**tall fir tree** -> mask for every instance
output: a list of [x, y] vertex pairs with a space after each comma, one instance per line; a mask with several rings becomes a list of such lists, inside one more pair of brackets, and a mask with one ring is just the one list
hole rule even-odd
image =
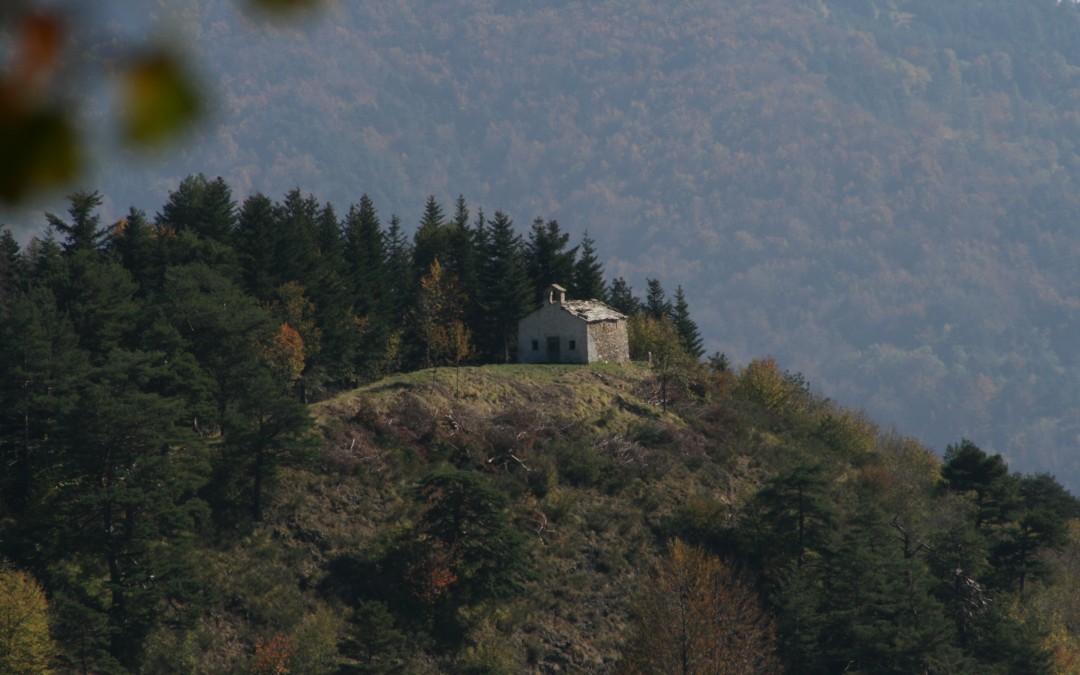
[[361, 196], [359, 204], [352, 205], [345, 219], [344, 228], [346, 267], [348, 271], [357, 314], [371, 322], [379, 319], [384, 301], [384, 287], [387, 281], [387, 262], [386, 239], [375, 206], [367, 194]]
[[395, 328], [399, 328], [409, 306], [410, 293], [413, 286], [412, 248], [402, 229], [400, 219], [392, 214], [386, 234], [386, 269], [387, 315]]
[[557, 221], [551, 219], [545, 223], [541, 218], [536, 218], [532, 224], [527, 242], [524, 248], [524, 260], [528, 276], [533, 288], [533, 301], [537, 303], [542, 301], [544, 290], [552, 284], [567, 286], [573, 285], [577, 248], [566, 249], [570, 235], [562, 231]]
[[275, 222], [276, 217], [272, 200], [260, 192], [247, 197], [240, 210], [237, 228], [234, 237], [233, 246], [239, 258], [243, 287], [247, 293], [262, 301], [269, 301], [281, 282], [280, 272], [275, 265], [275, 255], [279, 245], [275, 238], [280, 234]]
[[429, 196], [425, 204], [424, 212], [413, 238], [413, 278], [418, 280], [428, 273], [431, 264], [436, 258], [443, 259], [450, 250], [451, 246], [451, 232], [446, 221], [442, 207], [433, 196]]
[[675, 301], [672, 307], [671, 318], [687, 353], [696, 359], [700, 359], [705, 352], [698, 325], [692, 320], [682, 285], [677, 287], [674, 297]]
[[70, 205], [67, 211], [72, 221], [68, 222], [48, 212], [46, 216], [49, 227], [63, 236], [62, 250], [67, 253], [84, 250], [96, 250], [103, 246], [108, 232], [100, 227], [100, 217], [97, 212], [103, 201], [102, 195], [96, 191], [78, 191], [69, 196]]
[[672, 310], [670, 302], [667, 300], [665, 291], [662, 286], [661, 282], [657, 279], [648, 278], [646, 296], [644, 308], [645, 313], [652, 318], [658, 320], [671, 316]]
[[7, 227], [0, 227], [0, 319], [4, 318], [8, 313], [23, 282], [23, 264], [20, 247]]
[[478, 340], [485, 357], [493, 361], [508, 362], [514, 358], [516, 346], [516, 333], [518, 321], [532, 308], [532, 290], [530, 282], [524, 271], [521, 238], [514, 231], [513, 223], [508, 216], [498, 210], [488, 223], [484, 256], [480, 264], [481, 298], [480, 336]]
[[345, 246], [341, 223], [330, 203], [323, 207], [318, 216], [316, 232], [317, 255], [315, 268], [304, 289], [314, 306], [314, 323], [319, 335], [319, 350], [313, 351], [309, 342], [307, 353], [308, 364], [300, 384], [299, 394], [306, 401], [311, 397], [321, 397], [331, 389], [344, 386], [353, 381], [354, 358], [360, 337], [355, 319], [353, 291], [345, 259]]
[[612, 281], [608, 295], [608, 304], [619, 311], [629, 316], [632, 316], [643, 311], [643, 306], [640, 300], [634, 295], [631, 287], [623, 277], [619, 277]]
[[202, 173], [188, 176], [182, 180], [176, 191], [170, 191], [168, 200], [154, 220], [161, 227], [169, 229], [178, 234], [186, 232], [194, 234], [201, 238], [229, 244], [236, 225], [236, 206], [231, 189], [221, 176], [210, 182]]
[[572, 278], [569, 289], [572, 297], [583, 299], [594, 299], [607, 302], [608, 295], [603, 273], [603, 267], [598, 258], [594, 243], [586, 229], [579, 247], [580, 252], [573, 268]]
[[317, 275], [318, 260], [317, 234], [320, 205], [314, 195], [303, 195], [299, 189], [294, 188], [286, 196], [282, 203], [275, 205], [273, 225], [277, 231], [272, 239], [275, 243], [274, 258], [274, 268], [278, 273], [280, 282], [297, 281], [306, 287], [312, 284]]

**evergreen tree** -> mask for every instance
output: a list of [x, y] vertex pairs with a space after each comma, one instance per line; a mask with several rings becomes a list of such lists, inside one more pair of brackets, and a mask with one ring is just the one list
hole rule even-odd
[[280, 282], [297, 281], [306, 287], [312, 286], [317, 278], [319, 258], [317, 242], [318, 216], [321, 209], [318, 200], [312, 195], [304, 196], [299, 189], [293, 189], [286, 196], [282, 203], [275, 205], [274, 212], [273, 226], [276, 231], [272, 237], [275, 246], [273, 269], [277, 272]]
[[130, 346], [137, 327], [139, 309], [134, 299], [137, 286], [127, 271], [117, 262], [107, 258], [97, 251], [82, 250], [68, 256], [66, 274], [61, 281], [51, 286], [60, 308], [68, 314], [79, 337], [80, 346], [95, 358], [103, 358], [114, 348]]
[[126, 217], [120, 220], [114, 228], [109, 242], [108, 251], [115, 256], [137, 284], [141, 295], [146, 296], [160, 291], [164, 280], [164, 270], [166, 262], [162, 238], [156, 228], [148, 222], [145, 212], [132, 206]]
[[660, 319], [671, 316], [672, 312], [672, 308], [660, 281], [656, 279], [647, 279], [647, 289], [644, 310], [647, 315], [655, 319]]
[[8, 313], [22, 284], [24, 272], [19, 246], [8, 228], [0, 228], [0, 319], [4, 318]]
[[644, 310], [641, 302], [637, 297], [633, 295], [632, 289], [623, 277], [618, 277], [612, 282], [608, 296], [608, 304], [617, 310], [628, 316], [632, 316]]
[[675, 328], [679, 335], [685, 350], [695, 359], [700, 359], [705, 351], [697, 324], [691, 318], [682, 286], [677, 287], [675, 295], [675, 302], [672, 308], [671, 318]]
[[385, 300], [384, 287], [388, 281], [386, 241], [377, 212], [371, 199], [366, 194], [361, 197], [359, 205], [352, 205], [345, 219], [344, 229], [346, 265], [349, 275], [356, 313], [370, 322], [377, 322], [381, 317]]
[[[474, 305], [478, 284], [478, 250], [476, 236], [470, 225], [470, 211], [463, 196], [459, 196], [455, 204], [455, 214], [449, 225], [449, 249], [440, 260], [447, 272], [457, 277], [461, 290], [467, 298], [467, 305]], [[466, 314], [471, 314], [471, 307]]]
[[274, 203], [262, 193], [256, 193], [245, 200], [241, 208], [233, 246], [237, 252], [241, 268], [241, 276], [246, 292], [263, 301], [269, 301], [281, 282], [280, 270], [275, 266], [275, 256], [280, 244], [275, 240], [280, 233], [275, 223]]
[[[3, 548], [2, 554], [12, 560], [20, 560], [32, 555], [35, 540], [43, 535], [35, 530], [45, 514], [34, 511], [33, 496], [55, 483], [56, 477], [49, 473], [45, 447], [61, 420], [68, 416], [76, 404], [78, 383], [84, 378], [89, 367], [87, 354], [78, 348], [78, 337], [66, 313], [60, 310], [51, 290], [37, 284], [15, 298], [8, 315], [0, 318], [0, 461], [7, 470], [0, 473], [0, 544]], [[6, 528], [17, 527], [14, 532]]]
[[[47, 444], [50, 474], [69, 488], [49, 493], [39, 508], [50, 514], [49, 537], [43, 543], [57, 559], [75, 554], [92, 557], [106, 577], [109, 593], [105, 608], [109, 654], [128, 669], [138, 668], [145, 640], [170, 600], [197, 601], [199, 593], [192, 580], [196, 563], [190, 552], [190, 537], [206, 518], [205, 504], [197, 496], [208, 475], [205, 449], [179, 422], [185, 418], [182, 400], [153, 391], [159, 370], [170, 367], [155, 354], [115, 349], [79, 383], [76, 404], [53, 430]], [[52, 571], [60, 587], [75, 588], [82, 582], [68, 566], [60, 565]]]
[[524, 260], [527, 273], [534, 290], [533, 303], [542, 303], [544, 291], [552, 284], [567, 286], [572, 285], [574, 278], [575, 261], [577, 248], [566, 249], [570, 234], [562, 232], [557, 221], [551, 219], [545, 223], [540, 217], [533, 222], [524, 251]]
[[345, 258], [345, 242], [342, 223], [338, 219], [331, 204], [327, 204], [319, 215], [317, 235], [318, 261], [312, 287], [306, 288], [315, 307], [315, 325], [320, 335], [318, 351], [312, 351], [313, 343], [305, 336], [309, 365], [304, 374], [300, 395], [304, 400], [311, 395], [321, 395], [327, 385], [344, 386], [354, 381], [354, 363], [361, 336], [356, 320], [354, 295], [350, 270]]
[[236, 225], [236, 208], [231, 189], [220, 176], [211, 182], [202, 173], [185, 177], [176, 191], [170, 191], [168, 200], [155, 219], [158, 226], [179, 234], [189, 232], [201, 238], [229, 244]]
[[758, 528], [752, 535], [753, 545], [763, 552], [762, 559], [772, 565], [785, 565], [790, 561], [801, 567], [809, 557], [822, 555], [829, 550], [835, 511], [829, 500], [829, 482], [823, 466], [803, 464], [776, 476], [767, 482], [755, 498], [760, 519], [755, 521]]
[[512, 221], [503, 212], [496, 212], [495, 217], [488, 222], [485, 252], [480, 268], [481, 290], [481, 335], [478, 340], [487, 359], [510, 362], [514, 356], [518, 320], [531, 309], [532, 290], [523, 268], [521, 238], [514, 231]]
[[103, 199], [99, 192], [78, 191], [69, 196], [70, 205], [68, 211], [71, 218], [70, 224], [50, 213], [45, 214], [50, 228], [64, 236], [62, 247], [65, 254], [83, 250], [95, 250], [101, 247], [108, 233], [100, 228], [100, 217], [95, 211], [101, 206]]
[[435, 200], [434, 196], [429, 196], [425, 204], [424, 214], [414, 235], [413, 242], [413, 278], [417, 280], [426, 274], [435, 258], [445, 258], [451, 247], [451, 234], [450, 229], [447, 225], [441, 205]]
[[413, 270], [411, 262], [413, 258], [412, 248], [402, 230], [400, 219], [392, 214], [386, 234], [386, 266], [387, 316], [391, 318], [394, 326], [399, 327], [409, 305], [410, 292], [412, 288]]
[[596, 254], [595, 243], [589, 236], [587, 229], [584, 234], [579, 248], [581, 252], [574, 265], [572, 279], [569, 289], [572, 297], [583, 299], [593, 299], [605, 301], [609, 298], [603, 276], [603, 267]]
[[945, 449], [942, 468], [942, 476], [950, 489], [963, 493], [974, 493], [975, 501], [975, 527], [979, 528], [987, 524], [1002, 521], [1010, 502], [1008, 468], [1000, 454], [989, 456], [968, 439], [962, 439], [959, 444], [951, 444]]

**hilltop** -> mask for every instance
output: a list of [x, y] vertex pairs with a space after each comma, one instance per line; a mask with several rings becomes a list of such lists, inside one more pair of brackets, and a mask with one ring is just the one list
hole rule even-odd
[[[1075, 664], [1073, 584], [1064, 571], [1080, 542], [1072, 524], [1054, 540], [1038, 538], [1026, 583], [1019, 581], [1016, 559], [1004, 563], [1000, 547], [1016, 535], [1011, 524], [1031, 510], [1019, 503], [976, 526], [980, 490], [947, 489], [940, 461], [926, 448], [805, 391], [798, 378], [763, 360], [739, 374], [699, 372], [664, 410], [657, 399], [655, 373], [644, 367], [490, 366], [415, 372], [349, 391], [312, 407], [323, 443], [313, 466], [284, 471], [264, 527], [211, 555], [205, 577], [221, 601], [180, 644], [157, 643], [155, 659], [169, 660], [180, 650], [205, 670], [241, 670], [250, 665], [255, 638], [288, 646], [286, 659], [296, 672], [518, 672], [633, 671], [642, 622], [658, 609], [643, 610], [673, 537], [715, 556], [740, 576], [755, 611], [742, 614], [749, 628], [754, 616], [774, 617], [770, 629], [750, 646], [762, 666], [779, 657], [793, 673], [805, 666], [832, 672], [840, 659], [871, 667], [879, 659], [940, 672], [1014, 672], [1020, 662], [1041, 673]], [[1075, 500], [1049, 482], [1037, 507], [1055, 509], [1058, 521], [1076, 515]], [[440, 539], [435, 511], [455, 514], [454, 543]], [[957, 592], [957, 563], [978, 589], [978, 598]], [[805, 509], [806, 539], [798, 543], [793, 517]], [[797, 636], [790, 631], [799, 621], [811, 628]], [[803, 507], [791, 490], [802, 484]]]

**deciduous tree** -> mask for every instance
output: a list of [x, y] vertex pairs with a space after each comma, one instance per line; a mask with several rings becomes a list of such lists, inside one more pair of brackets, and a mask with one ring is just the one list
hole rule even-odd
[[677, 539], [669, 543], [667, 556], [651, 579], [638, 604], [634, 630], [627, 658], [618, 670], [625, 673], [665, 673], [689, 675], [762, 673], [779, 671], [780, 665], [776, 653], [776, 640], [773, 620], [762, 604], [752, 584], [723, 561]]

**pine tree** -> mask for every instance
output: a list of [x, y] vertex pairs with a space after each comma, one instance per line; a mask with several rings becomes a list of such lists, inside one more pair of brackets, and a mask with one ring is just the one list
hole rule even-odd
[[410, 295], [413, 283], [413, 270], [411, 262], [413, 257], [412, 248], [402, 230], [400, 219], [392, 214], [386, 236], [386, 288], [388, 300], [386, 304], [387, 317], [395, 328], [399, 328], [408, 308]]
[[272, 238], [275, 245], [273, 269], [277, 271], [281, 283], [297, 281], [306, 287], [313, 285], [317, 279], [318, 257], [317, 235], [320, 206], [318, 200], [312, 195], [304, 196], [299, 189], [292, 189], [281, 204], [275, 205], [273, 225], [276, 231]]
[[592, 299], [607, 301], [608, 297], [606, 286], [603, 275], [603, 267], [596, 254], [595, 243], [589, 236], [587, 229], [584, 234], [579, 248], [580, 254], [574, 265], [572, 280], [569, 288], [571, 296], [580, 299]]
[[20, 252], [20, 248], [10, 231], [6, 228], [0, 228], [0, 319], [4, 318], [8, 313], [23, 282], [23, 265]]
[[672, 308], [671, 318], [678, 333], [685, 349], [693, 358], [700, 359], [705, 351], [697, 324], [691, 319], [686, 299], [681, 285], [676, 288], [675, 302]]
[[163, 280], [165, 261], [158, 231], [148, 223], [145, 212], [132, 206], [126, 217], [120, 220], [114, 228], [109, 241], [108, 251], [115, 256], [132, 277], [143, 295], [159, 291]]
[[108, 233], [100, 228], [100, 216], [94, 211], [102, 205], [103, 198], [99, 192], [78, 191], [69, 196], [70, 205], [68, 211], [72, 221], [68, 223], [53, 214], [47, 213], [46, 217], [50, 228], [64, 236], [63, 251], [67, 253], [84, 250], [97, 250], [102, 246]]
[[275, 225], [274, 203], [262, 193], [256, 193], [245, 200], [241, 208], [233, 243], [239, 259], [244, 290], [256, 298], [268, 302], [281, 282], [280, 270], [275, 266], [275, 252], [279, 247], [276, 237], [281, 233]]
[[185, 177], [176, 191], [170, 191], [169, 199], [155, 219], [158, 226], [179, 234], [189, 232], [201, 238], [229, 244], [236, 225], [236, 208], [231, 189], [220, 176], [210, 182], [202, 173]]
[[386, 241], [377, 212], [371, 199], [366, 194], [361, 197], [359, 204], [351, 206], [344, 223], [345, 257], [357, 314], [370, 320], [381, 313], [384, 300], [384, 285], [388, 281], [386, 268], [387, 262]]
[[429, 196], [426, 202], [423, 216], [414, 235], [413, 242], [413, 278], [418, 280], [427, 273], [432, 262], [437, 258], [445, 258], [451, 247], [451, 236], [450, 229], [447, 225], [441, 205], [435, 200], [434, 196]]
[[643, 311], [643, 307], [641, 301], [633, 294], [632, 289], [623, 277], [618, 277], [612, 282], [608, 296], [608, 304], [617, 310], [628, 316], [632, 316]]
[[566, 249], [570, 234], [562, 232], [557, 221], [551, 219], [545, 223], [540, 217], [533, 222], [524, 251], [524, 260], [528, 276], [534, 290], [533, 300], [536, 304], [542, 301], [544, 290], [552, 284], [572, 285], [574, 278], [575, 261], [577, 248]]
[[655, 319], [660, 319], [671, 316], [672, 312], [671, 303], [666, 299], [666, 294], [659, 280], [658, 279], [647, 279], [647, 289], [644, 310], [647, 315]]
[[494, 218], [488, 222], [486, 245], [480, 268], [481, 290], [481, 347], [486, 358], [498, 361], [510, 362], [514, 356], [518, 320], [531, 308], [532, 289], [523, 269], [521, 238], [514, 231], [512, 220], [502, 212], [496, 212]]

